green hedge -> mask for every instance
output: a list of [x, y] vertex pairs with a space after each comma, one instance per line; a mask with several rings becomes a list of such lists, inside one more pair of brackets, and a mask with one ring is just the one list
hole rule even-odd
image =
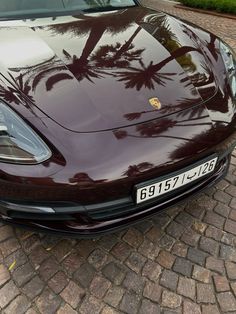
[[209, 10], [214, 10], [220, 12], [235, 14], [236, 14], [236, 0], [180, 0], [180, 2], [187, 6], [192, 7]]

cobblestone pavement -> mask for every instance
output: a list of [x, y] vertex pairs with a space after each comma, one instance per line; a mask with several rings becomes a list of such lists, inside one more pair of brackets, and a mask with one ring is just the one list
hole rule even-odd
[[[116, 234], [104, 236], [95, 240], [80, 240], [64, 239], [32, 233], [0, 224], [0, 313], [22, 314], [49, 313], [70, 314], [74, 313], [91, 314], [131, 313], [156, 314], [160, 313], [211, 314], [236, 312], [236, 161], [236, 153], [235, 151], [228, 176], [215, 187], [175, 208], [171, 208], [163, 214]], [[162, 5], [165, 10], [190, 20], [216, 32], [232, 44], [236, 46], [235, 33], [236, 29], [235, 21], [174, 9], [170, 4]], [[161, 7], [161, 1], [145, 1], [156, 7]]]

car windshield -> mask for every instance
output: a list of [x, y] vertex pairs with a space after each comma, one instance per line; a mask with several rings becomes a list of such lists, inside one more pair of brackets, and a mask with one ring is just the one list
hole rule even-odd
[[0, 18], [13, 17], [19, 17], [23, 18], [29, 15], [39, 15], [61, 13], [81, 11], [90, 12], [104, 11], [109, 10], [135, 6], [136, 5], [135, 1], [131, 0], [0, 0]]

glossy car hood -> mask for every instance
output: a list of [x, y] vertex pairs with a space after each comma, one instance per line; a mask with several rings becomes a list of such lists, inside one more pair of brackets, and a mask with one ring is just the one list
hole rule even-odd
[[[87, 14], [74, 17], [60, 17], [21, 21], [1, 22], [0, 27], [1, 40], [0, 45], [0, 60], [1, 72], [11, 84], [13, 89], [27, 96], [30, 101], [48, 116], [62, 126], [70, 130], [78, 132], [91, 132], [123, 127], [169, 115], [196, 105], [214, 95], [216, 89], [214, 76], [203, 52], [197, 37], [185, 24], [169, 16], [141, 7], [105, 13]], [[150, 104], [150, 98], [157, 97], [161, 104], [158, 108]]]

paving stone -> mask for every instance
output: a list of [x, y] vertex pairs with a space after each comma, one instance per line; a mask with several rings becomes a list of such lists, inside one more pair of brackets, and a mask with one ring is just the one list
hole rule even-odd
[[159, 253], [160, 252], [160, 248], [152, 242], [146, 239], [144, 239], [143, 243], [141, 245], [138, 250], [142, 255], [152, 260], [155, 260]]
[[163, 286], [173, 291], [175, 291], [176, 290], [179, 276], [174, 272], [169, 270], [164, 270], [161, 276], [160, 283]]
[[183, 206], [179, 205], [181, 206], [176, 205], [178, 206], [173, 206], [168, 209], [167, 212], [168, 216], [173, 219], [182, 211], [184, 210], [184, 206], [182, 205]]
[[142, 221], [137, 224], [135, 225], [137, 226], [135, 226], [137, 230], [139, 230], [142, 234], [146, 234], [152, 227], [153, 225], [152, 221], [148, 220], [143, 220], [145, 221]]
[[174, 271], [178, 273], [183, 275], [184, 276], [191, 277], [192, 270], [193, 266], [192, 263], [182, 258], [176, 258], [173, 268]]
[[146, 237], [151, 241], [155, 243], [159, 241], [163, 235], [163, 231], [161, 230], [162, 229], [156, 226], [154, 226], [146, 233]]
[[200, 240], [199, 246], [201, 247], [199, 248], [206, 252], [212, 255], [217, 255], [217, 254], [219, 250], [219, 245], [215, 240], [208, 238], [202, 236]]
[[232, 246], [226, 246], [228, 245], [221, 244], [220, 247], [220, 258], [224, 259], [225, 260], [236, 262], [236, 252], [235, 248], [230, 247]]
[[193, 278], [204, 283], [209, 283], [211, 278], [211, 272], [209, 270], [197, 265], [194, 265], [193, 274]]
[[176, 238], [182, 237], [181, 236], [184, 232], [185, 231], [185, 227], [179, 223], [178, 223], [174, 221], [172, 221], [168, 226], [166, 230], [167, 234], [168, 234], [173, 237]]
[[[167, 225], [168, 225], [170, 221], [170, 217], [174, 217], [175, 215], [173, 211], [174, 210], [175, 212], [175, 209], [173, 207], [166, 210], [166, 211], [159, 214], [160, 215], [154, 216], [152, 219], [152, 223], [153, 221], [154, 225], [159, 227], [163, 229], [165, 229]], [[177, 210], [178, 212], [178, 207]]]
[[73, 275], [84, 263], [85, 262], [83, 257], [80, 255], [78, 251], [72, 251], [62, 262], [61, 264], [66, 272], [69, 276], [73, 276]]
[[96, 242], [92, 240], [88, 239], [82, 239], [84, 240], [80, 240], [76, 247], [77, 252], [85, 258], [87, 258], [92, 252], [94, 250], [97, 248]]
[[74, 276], [75, 281], [78, 281], [80, 285], [85, 288], [89, 286], [95, 274], [95, 270], [90, 264], [86, 263], [85, 263], [75, 272], [73, 278]]
[[187, 258], [188, 259], [193, 262], [202, 266], [206, 265], [205, 264], [205, 261], [208, 256], [208, 254], [198, 249], [190, 247], [188, 251]]
[[206, 268], [216, 272], [220, 274], [223, 274], [224, 272], [224, 262], [221, 260], [211, 256], [207, 258], [206, 263]]
[[225, 192], [234, 197], [236, 196], [236, 187], [232, 185], [230, 185], [226, 188]]
[[124, 295], [120, 304], [120, 310], [126, 313], [137, 313], [139, 306], [140, 301], [140, 297], [137, 295], [133, 293], [126, 292]]
[[60, 295], [64, 300], [67, 303], [73, 308], [75, 309], [78, 305], [80, 301], [84, 298], [85, 294], [85, 291], [74, 282], [72, 281], [70, 281], [66, 288], [60, 293]]
[[47, 252], [45, 248], [40, 245], [38, 247], [34, 248], [31, 252], [29, 256], [29, 258], [31, 262], [34, 266], [36, 268], [38, 268], [44, 260], [46, 260], [49, 256], [49, 252]]
[[125, 276], [125, 272], [123, 268], [118, 264], [114, 262], [111, 262], [105, 266], [102, 270], [103, 275], [110, 281], [115, 284], [118, 285], [122, 282]]
[[67, 304], [64, 304], [64, 305], [60, 307], [60, 308], [57, 312], [57, 314], [75, 314], [78, 312], [74, 310]]
[[147, 277], [148, 278], [153, 281], [157, 281], [160, 275], [162, 270], [160, 266], [156, 263], [152, 261], [148, 260], [143, 268], [142, 275]]
[[89, 256], [88, 258], [88, 262], [96, 269], [98, 270], [102, 268], [106, 263], [107, 259], [107, 253], [106, 255], [103, 251], [99, 249], [95, 249]]
[[36, 248], [40, 245], [40, 243], [38, 235], [30, 233], [30, 235], [31, 236], [27, 237], [21, 241], [21, 245], [24, 251], [28, 254], [29, 254]]
[[200, 306], [194, 303], [187, 300], [186, 299], [183, 303], [183, 314], [201, 314], [201, 310]]
[[7, 225], [4, 225], [0, 227], [0, 242], [7, 240], [9, 238], [14, 236], [13, 230], [11, 226]]
[[140, 246], [143, 240], [143, 237], [141, 232], [134, 228], [130, 228], [125, 234], [123, 237], [123, 240], [129, 244], [129, 245], [134, 247], [137, 248]]
[[28, 281], [34, 276], [34, 270], [30, 264], [31, 263], [26, 263], [28, 264], [23, 265], [16, 269], [13, 273], [13, 278], [15, 282], [16, 282], [18, 286], [22, 286], [23, 285]]
[[207, 226], [206, 224], [201, 222], [202, 221], [194, 221], [193, 226], [192, 224], [192, 229], [197, 232], [197, 233], [202, 234], [204, 233], [207, 227]]
[[175, 221], [184, 226], [185, 227], [190, 227], [194, 222], [194, 218], [189, 214], [187, 212], [181, 211], [175, 219]]
[[217, 228], [222, 229], [224, 225], [225, 221], [225, 218], [221, 216], [220, 215], [213, 212], [207, 211], [203, 221], [206, 223], [207, 223], [216, 227]]
[[51, 251], [51, 252], [56, 258], [58, 262], [60, 262], [66, 258], [71, 252], [73, 248], [73, 247], [76, 243], [75, 240], [71, 239], [70, 240], [66, 239], [63, 239], [55, 245]]
[[230, 292], [224, 292], [217, 294], [217, 298], [221, 309], [223, 312], [234, 311], [236, 310], [236, 301], [232, 293]]
[[191, 229], [187, 229], [184, 233], [181, 238], [182, 241], [188, 245], [192, 246], [196, 246], [199, 240], [200, 236], [199, 234]]
[[215, 303], [215, 297], [214, 292], [212, 287], [213, 286], [209, 284], [197, 283], [197, 301], [200, 303]]
[[27, 310], [25, 314], [38, 314], [35, 309], [31, 308]]
[[233, 198], [230, 203], [229, 206], [234, 209], [236, 209], [236, 199], [234, 198]]
[[215, 286], [217, 292], [222, 292], [229, 291], [230, 289], [230, 288], [227, 278], [223, 276], [216, 275], [213, 277]]
[[135, 293], [140, 294], [142, 293], [144, 287], [145, 281], [146, 280], [142, 277], [131, 271], [129, 272], [128, 272], [123, 282], [123, 286], [128, 290]]
[[178, 242], [178, 240], [174, 245], [172, 249], [172, 254], [176, 255], [180, 257], [186, 257], [188, 249], [188, 246], [182, 242]]
[[170, 236], [165, 234], [159, 241], [159, 244], [160, 248], [167, 250], [171, 250], [171, 249], [173, 246], [175, 242], [175, 239], [174, 238]]
[[196, 293], [195, 281], [192, 279], [181, 277], [180, 276], [177, 289], [177, 293], [181, 295], [189, 298], [193, 300], [195, 299]]
[[224, 232], [221, 239], [221, 242], [227, 245], [235, 247], [236, 241], [236, 236], [235, 236], [232, 234]]
[[39, 269], [40, 276], [41, 276], [43, 280], [47, 281], [48, 280], [59, 271], [60, 268], [58, 263], [55, 259], [54, 257], [50, 257], [50, 258], [44, 261], [41, 265]]
[[110, 251], [119, 241], [117, 237], [111, 234], [110, 236], [109, 234], [109, 238], [107, 235], [103, 236], [99, 239], [99, 245], [104, 249], [107, 251]]
[[226, 193], [223, 191], [218, 190], [214, 195], [214, 197], [217, 201], [222, 202], [222, 203], [227, 205], [229, 204], [231, 200], [231, 196]]
[[219, 203], [214, 209], [215, 212], [224, 217], [227, 218], [229, 215], [230, 209], [231, 211], [230, 207], [223, 204], [221, 204]]
[[124, 294], [124, 289], [118, 286], [112, 286], [107, 292], [107, 293], [104, 299], [105, 302], [114, 307], [117, 307], [121, 300]]
[[20, 245], [16, 238], [11, 238], [7, 240], [3, 242], [2, 242], [0, 247], [1, 249], [1, 253], [3, 256], [5, 258], [11, 254], [12, 253], [16, 251], [20, 248]]
[[220, 241], [222, 237], [223, 233], [223, 231], [213, 226], [209, 225], [206, 230], [205, 233], [205, 234], [207, 238], [211, 238], [217, 241]]
[[18, 250], [14, 252], [4, 259], [4, 262], [7, 268], [11, 267], [12, 264], [14, 264], [14, 268], [11, 269], [11, 273], [12, 272], [17, 268], [27, 263], [28, 261], [27, 255], [26, 255], [22, 249], [18, 249]]
[[167, 251], [162, 250], [159, 255], [157, 259], [156, 260], [161, 266], [167, 269], [171, 269], [175, 260], [176, 257]]
[[50, 288], [54, 291], [54, 293], [58, 294], [65, 288], [69, 281], [69, 280], [64, 272], [60, 271], [59, 271], [49, 280], [48, 284]]
[[37, 298], [36, 303], [36, 305], [39, 311], [44, 314], [51, 314], [56, 312], [60, 305], [61, 301], [60, 297], [54, 294], [50, 289], [46, 288], [41, 295]]
[[124, 242], [120, 242], [116, 244], [111, 251], [114, 256], [120, 260], [123, 261], [129, 256], [132, 251], [132, 250], [131, 246], [130, 246]]
[[37, 276], [36, 276], [30, 280], [22, 289], [23, 293], [29, 298], [32, 300], [41, 293], [44, 287], [44, 282]]
[[206, 209], [208, 211], [212, 211], [215, 207], [217, 205], [217, 201], [212, 198], [212, 196], [202, 195], [201, 195], [198, 200], [199, 207], [201, 208], [203, 205], [205, 210]]
[[139, 312], [141, 314], [157, 314], [161, 313], [159, 305], [158, 305], [154, 303], [149, 300], [145, 299], [143, 299], [141, 305]]
[[102, 305], [101, 301], [96, 298], [92, 296], [87, 297], [89, 298], [85, 298], [81, 305], [79, 309], [79, 311], [81, 314], [85, 314], [100, 313], [101, 309], [102, 309]]
[[167, 290], [164, 290], [162, 294], [162, 303], [161, 303], [163, 307], [167, 307], [173, 309], [178, 308], [181, 304], [182, 300], [181, 296], [178, 295], [174, 293]]
[[234, 221], [236, 221], [236, 210], [231, 210], [230, 213], [229, 218]]
[[235, 280], [236, 278], [236, 264], [231, 262], [226, 262], [225, 264], [228, 277], [230, 278], [228, 279]]
[[8, 270], [5, 266], [0, 264], [0, 287], [7, 282], [10, 278], [10, 274]]
[[19, 294], [19, 290], [18, 289], [12, 280], [11, 280], [0, 289], [0, 308], [4, 308], [7, 305]]
[[234, 294], [236, 297], [236, 282], [231, 282], [230, 284]]
[[93, 279], [92, 281], [89, 289], [91, 293], [92, 294], [98, 298], [101, 299], [103, 298], [109, 288], [110, 288], [111, 284], [107, 279], [98, 275], [96, 275]]
[[118, 312], [113, 308], [106, 305], [102, 310], [101, 314], [118, 314]]
[[5, 314], [25, 314], [26, 312], [30, 307], [30, 303], [25, 296], [17, 296], [4, 311]]
[[202, 314], [222, 314], [219, 312], [219, 308], [218, 310], [217, 305], [212, 305], [208, 304], [210, 305], [202, 305]]
[[137, 273], [139, 273], [143, 267], [147, 259], [140, 254], [136, 252], [133, 252], [128, 258], [125, 263], [129, 268]]
[[232, 219], [227, 219], [226, 223], [225, 224], [224, 230], [235, 235], [236, 235], [236, 221], [230, 220]]
[[[157, 283], [153, 283], [149, 281], [147, 281], [145, 286], [143, 294], [143, 296], [159, 304], [162, 291], [162, 287]], [[177, 283], [176, 284], [177, 286]]]
[[104, 305], [106, 306], [102, 309], [101, 314], [118, 314], [121, 313], [117, 311], [113, 308], [107, 305]]
[[196, 218], [201, 219], [204, 214], [204, 209], [200, 207], [197, 201], [188, 201], [187, 204], [187, 206], [185, 206], [185, 211], [189, 213], [192, 216]]

